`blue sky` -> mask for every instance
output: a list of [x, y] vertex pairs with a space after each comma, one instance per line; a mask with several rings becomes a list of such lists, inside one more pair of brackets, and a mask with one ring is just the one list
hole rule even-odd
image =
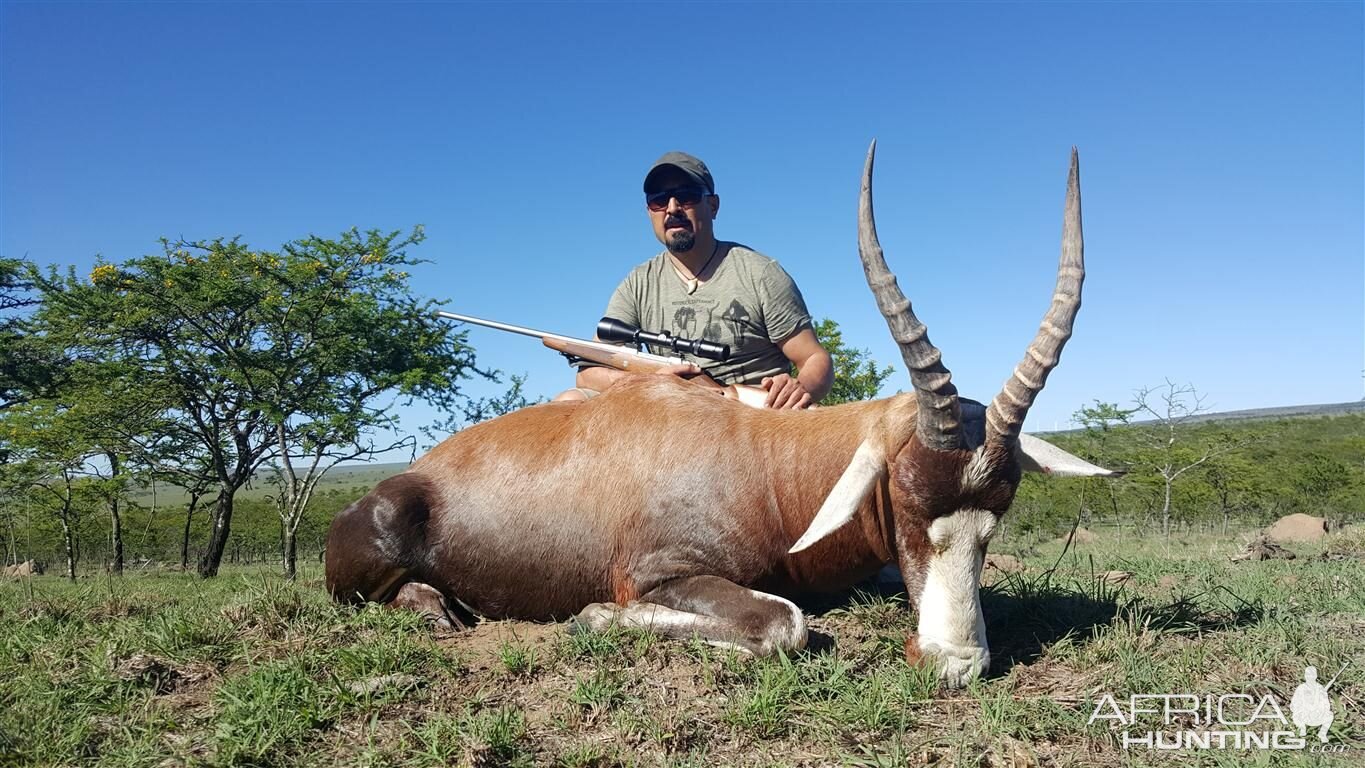
[[[838, 320], [848, 342], [899, 371], [885, 393], [908, 387], [902, 363], [865, 286], [856, 256], [856, 194], [868, 141], [878, 138], [877, 213], [886, 254], [964, 394], [989, 400], [1022, 354], [1049, 302], [1058, 251], [1067, 157], [1073, 143], [1081, 153], [1088, 277], [1074, 337], [1025, 425], [1035, 431], [1067, 426], [1072, 412], [1093, 400], [1128, 402], [1134, 389], [1171, 379], [1196, 385], [1216, 410], [1360, 399], [1365, 368], [1365, 116], [1362, 112], [1362, 3], [669, 4], [18, 3], [0, 4], [0, 254], [88, 269], [98, 254], [113, 262], [157, 250], [157, 238], [233, 236], [266, 250], [307, 234], [426, 225], [416, 285], [454, 310], [568, 334], [589, 336], [615, 283], [658, 249], [644, 213], [639, 183], [654, 157], [671, 148], [693, 152], [711, 165], [723, 203], [716, 232], [778, 258], [799, 283], [813, 315]], [[531, 393], [550, 395], [572, 381], [560, 357], [521, 337], [477, 329], [469, 334], [483, 364], [528, 375]]]

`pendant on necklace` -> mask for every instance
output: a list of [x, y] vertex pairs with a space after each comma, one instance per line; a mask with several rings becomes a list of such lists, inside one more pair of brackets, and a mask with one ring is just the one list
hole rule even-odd
[[713, 247], [712, 253], [700, 270], [695, 273], [692, 277], [686, 277], [682, 269], [677, 262], [675, 258], [670, 257], [670, 262], [675, 272], [682, 283], [686, 294], [690, 295], [694, 294], [699, 287], [701, 280], [700, 276], [704, 273], [714, 260], [719, 250], [719, 241]]

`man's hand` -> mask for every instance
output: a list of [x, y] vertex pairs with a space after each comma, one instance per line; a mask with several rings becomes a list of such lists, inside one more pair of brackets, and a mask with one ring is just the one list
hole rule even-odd
[[768, 392], [765, 407], [779, 409], [804, 409], [810, 407], [814, 401], [813, 397], [799, 380], [787, 374], [779, 374], [775, 376], [762, 378], [760, 386]]

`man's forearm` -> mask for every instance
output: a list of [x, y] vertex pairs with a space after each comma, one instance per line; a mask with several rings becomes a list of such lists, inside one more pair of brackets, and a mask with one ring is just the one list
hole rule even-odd
[[812, 401], [818, 402], [828, 395], [833, 385], [833, 369], [832, 360], [828, 354], [823, 355], [813, 355], [804, 365], [800, 366], [797, 378], [804, 389], [811, 395]]

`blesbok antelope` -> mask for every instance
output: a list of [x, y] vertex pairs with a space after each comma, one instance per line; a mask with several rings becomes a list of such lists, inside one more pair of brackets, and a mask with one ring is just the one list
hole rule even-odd
[[672, 377], [633, 376], [588, 402], [540, 404], [475, 426], [446, 439], [403, 473], [387, 479], [333, 520], [326, 549], [326, 586], [338, 600], [383, 602], [423, 611], [441, 625], [458, 626], [478, 615], [500, 618], [577, 620], [580, 627], [600, 629], [614, 622], [761, 654], [804, 647], [807, 632], [801, 610], [782, 595], [843, 589], [895, 561], [918, 610], [917, 632], [906, 639], [906, 658], [933, 657], [946, 684], [960, 687], [990, 663], [977, 586], [988, 540], [1012, 500], [1023, 469], [1054, 469], [1060, 474], [1107, 474], [1019, 431], [1026, 413], [1057, 361], [1080, 303], [1083, 269], [1078, 162], [1073, 148], [1065, 209], [1062, 253], [1053, 303], [1026, 355], [989, 407], [960, 400], [946, 368], [885, 263], [875, 230], [870, 192], [875, 142], [865, 162], [859, 213], [859, 250], [869, 285], [907, 364], [914, 391], [881, 400], [802, 411], [753, 409]]

